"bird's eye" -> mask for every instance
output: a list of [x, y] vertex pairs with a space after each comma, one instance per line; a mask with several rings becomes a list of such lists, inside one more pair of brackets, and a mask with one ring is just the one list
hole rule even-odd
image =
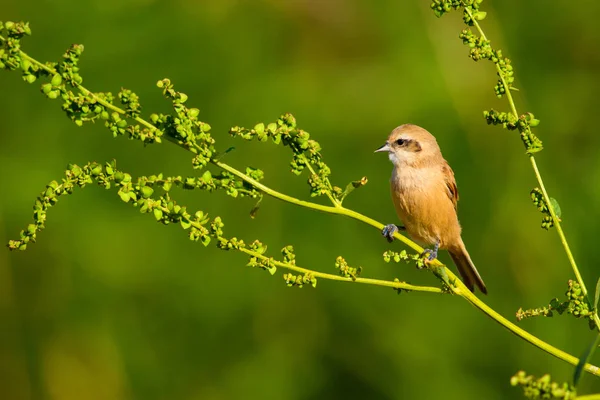
[[406, 142], [406, 140], [404, 139], [397, 139], [395, 143], [400, 146], [404, 145]]

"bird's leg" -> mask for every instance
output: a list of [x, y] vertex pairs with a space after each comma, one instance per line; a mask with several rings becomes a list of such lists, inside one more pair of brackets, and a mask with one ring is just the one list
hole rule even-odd
[[439, 239], [435, 244], [433, 249], [424, 249], [424, 253], [422, 254], [428, 254], [427, 259], [427, 261], [431, 261], [437, 258], [439, 247]]
[[394, 234], [398, 231], [404, 231], [407, 229], [403, 226], [399, 226], [394, 224], [389, 224], [385, 226], [384, 227], [382, 231], [382, 235], [386, 238], [389, 243], [393, 242], [394, 238]]

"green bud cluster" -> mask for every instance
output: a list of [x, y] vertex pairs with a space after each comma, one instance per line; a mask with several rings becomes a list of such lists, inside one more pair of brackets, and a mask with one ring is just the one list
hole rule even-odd
[[468, 27], [460, 32], [459, 37], [463, 42], [463, 44], [467, 45], [470, 49], [469, 57], [475, 61], [478, 61], [484, 59], [493, 60], [495, 56], [495, 53], [490, 44], [490, 41], [474, 34]]
[[[160, 80], [156, 86], [162, 89], [165, 96], [172, 101], [175, 115], [151, 114], [151, 123], [140, 118], [141, 108], [139, 97], [129, 89], [122, 89], [118, 94], [118, 98], [125, 109], [115, 107], [112, 93], [93, 93], [82, 87], [82, 80], [78, 64], [84, 49], [82, 45], [74, 44], [65, 53], [61, 62], [42, 64], [30, 58], [20, 51], [20, 38], [26, 34], [30, 34], [28, 24], [9, 22], [1, 25], [1, 31], [8, 37], [0, 36], [3, 45], [0, 51], [0, 67], [12, 69], [22, 68], [25, 80], [31, 83], [41, 76], [50, 76], [50, 82], [42, 84], [41, 91], [50, 99], [63, 99], [62, 108], [70, 119], [80, 126], [84, 123], [101, 119], [114, 136], [128, 135], [130, 139], [141, 140], [144, 144], [161, 142], [161, 135], [166, 134], [180, 145], [196, 154], [193, 163], [194, 167], [201, 168], [205, 166], [215, 153], [214, 140], [210, 134], [210, 126], [198, 120], [199, 109], [185, 107], [187, 95], [176, 91], [168, 79]], [[138, 122], [131, 125], [128, 119]]]
[[122, 110], [112, 104], [114, 100], [112, 93], [92, 93], [81, 86], [83, 81], [78, 64], [84, 49], [83, 45], [74, 44], [63, 54], [61, 63], [51, 62], [43, 64], [29, 57], [20, 50], [20, 40], [23, 35], [32, 33], [27, 23], [18, 23], [8, 22], [4, 24], [0, 23], [0, 31], [8, 37], [0, 36], [2, 47], [0, 51], [0, 68], [14, 69], [21, 68], [24, 80], [31, 84], [41, 77], [49, 77], [51, 81], [41, 84], [41, 91], [48, 99], [62, 99], [62, 109], [75, 124], [82, 126], [84, 122], [93, 122], [97, 120], [105, 120], [105, 125], [115, 136], [127, 134], [131, 139], [140, 140], [145, 143], [161, 142], [162, 132], [150, 124], [142, 120], [143, 124], [130, 125], [126, 118], [135, 119], [139, 117], [141, 108], [138, 96], [129, 90], [123, 89], [118, 96], [126, 110]]
[[[256, 124], [253, 129], [249, 129], [237, 126], [230, 129], [229, 133], [235, 137], [239, 137], [246, 140], [257, 140], [263, 142], [270, 140], [276, 144], [281, 144], [291, 149], [293, 154], [291, 164], [290, 162], [291, 170], [294, 174], [299, 175], [306, 169], [310, 169], [310, 175], [308, 181], [310, 188], [310, 193], [311, 197], [323, 195], [333, 195], [334, 189], [329, 180], [331, 170], [323, 160], [320, 152], [321, 148], [318, 142], [310, 138], [310, 134], [303, 130], [297, 128], [296, 120], [292, 114], [287, 113], [283, 115], [275, 122], [267, 124], [262, 123]], [[337, 188], [340, 196], [342, 192], [341, 189]]]
[[[519, 308], [516, 313], [516, 317], [518, 321], [522, 321], [523, 319], [540, 316], [547, 317], [553, 317], [553, 312], [554, 306], [558, 306], [558, 300], [555, 304], [552, 300], [550, 304], [550, 305], [546, 307], [542, 307], [533, 309], [529, 309], [525, 310], [523, 308]], [[553, 299], [554, 301], [558, 299]]]
[[140, 116], [141, 112], [141, 106], [139, 102], [139, 98], [137, 94], [136, 94], [130, 90], [126, 89], [122, 89], [118, 94], [119, 101], [124, 105], [127, 117], [132, 118], [136, 118]]
[[[483, 0], [468, 0], [464, 1], [454, 0], [436, 0], [430, 5], [438, 17], [453, 9], [464, 8], [464, 21], [467, 26], [476, 26], [481, 35], [477, 35], [469, 28], [462, 30], [458, 37], [470, 48], [469, 56], [475, 61], [484, 60], [490, 60], [496, 65], [497, 69], [498, 80], [494, 88], [495, 94], [500, 98], [510, 90], [518, 90], [513, 87], [514, 73], [510, 59], [504, 57], [500, 49], [494, 49], [479, 27], [478, 21], [485, 18], [486, 13], [478, 9]], [[518, 129], [528, 155], [541, 151], [543, 147], [541, 140], [530, 130], [540, 123], [530, 112], [517, 118], [516, 113], [505, 113], [492, 110], [483, 112], [488, 124], [501, 125], [509, 130]]]
[[172, 102], [175, 113], [174, 115], [152, 114], [150, 117], [152, 124], [176, 141], [179, 145], [196, 154], [192, 162], [194, 168], [199, 169], [203, 168], [213, 157], [216, 152], [214, 145], [215, 141], [210, 132], [212, 127], [208, 124], [203, 122], [198, 119], [199, 111], [197, 108], [189, 108], [184, 105], [188, 98], [185, 93], [177, 92], [169, 79], [164, 79], [157, 82], [157, 87], [162, 89], [163, 95]]
[[492, 110], [483, 112], [484, 117], [489, 125], [499, 125], [509, 130], [518, 130], [525, 146], [527, 154], [532, 154], [541, 151], [543, 147], [542, 141], [533, 133], [531, 128], [537, 127], [540, 122], [533, 114], [529, 112], [518, 117], [517, 119], [513, 113], [499, 112], [493, 109]]
[[[547, 230], [554, 226], [554, 221], [551, 214], [550, 210], [544, 198], [542, 191], [538, 188], [534, 188], [530, 193], [530, 196], [534, 204], [542, 214], [544, 214], [541, 225], [542, 228]], [[552, 207], [559, 222], [560, 222], [561, 210], [560, 206], [554, 198], [550, 198], [550, 200]]]
[[285, 273], [283, 277], [288, 287], [292, 287], [295, 286], [301, 288], [305, 285], [309, 285], [316, 289], [317, 281], [313, 274], [309, 273], [302, 275], [294, 275], [290, 273]]
[[261, 255], [263, 255], [267, 250], [267, 246], [260, 241], [258, 240], [256, 240], [250, 244], [249, 247], [250, 250]]
[[555, 310], [560, 316], [564, 313], [570, 314], [577, 318], [584, 318], [588, 319], [589, 326], [592, 330], [596, 328], [594, 320], [594, 311], [586, 296], [584, 296], [579, 283], [573, 280], [569, 280], [568, 285], [568, 289], [566, 293], [566, 300], [561, 302], [558, 298], [551, 299], [549, 306], [532, 309], [523, 310], [521, 307], [517, 312], [516, 317], [518, 321], [528, 318], [540, 316], [547, 317], [553, 317]]
[[590, 328], [594, 330], [593, 312], [589, 302], [586, 296], [584, 295], [579, 283], [573, 280], [569, 280], [568, 285], [568, 289], [566, 293], [568, 303], [568, 307], [565, 311], [570, 314], [571, 314], [577, 318], [582, 318], [582, 317], [590, 319]]
[[[134, 182], [130, 174], [117, 170], [115, 161], [103, 165], [96, 163], [89, 163], [82, 167], [75, 165], [69, 165], [62, 182], [52, 181], [37, 198], [34, 207], [34, 223], [29, 225], [27, 229], [22, 231], [20, 239], [9, 241], [9, 249], [25, 250], [28, 243], [35, 241], [38, 232], [43, 229], [47, 216], [47, 210], [58, 202], [60, 196], [72, 193], [75, 187], [83, 187], [95, 181], [106, 189], [113, 187], [118, 188], [118, 196], [125, 202], [130, 202], [143, 213], [152, 213], [156, 220], [164, 224], [177, 223], [190, 232], [190, 239], [196, 241], [200, 240], [204, 245], [208, 245], [211, 236], [222, 238], [222, 223], [219, 216], [213, 221], [209, 230], [205, 226], [210, 220], [201, 210], [192, 216], [185, 208], [178, 205], [170, 198], [169, 193], [173, 186], [189, 190], [198, 189], [210, 191], [221, 189], [233, 197], [259, 197], [261, 194], [253, 188], [246, 188], [227, 171], [213, 177], [209, 170], [200, 177], [165, 177], [161, 174], [140, 177]], [[233, 239], [220, 242], [224, 249], [243, 247], [243, 242]], [[165, 194], [157, 198], [153, 198], [157, 189]]]
[[[3, 47], [0, 47], [0, 69], [16, 70], [20, 68], [23, 70], [23, 76], [24, 80], [31, 83], [35, 81], [37, 68], [32, 65], [31, 61], [22, 59], [20, 51], [20, 41], [22, 37], [31, 35], [31, 30], [28, 23], [24, 22], [14, 22], [10, 21], [4, 22], [0, 21], [0, 41]], [[34, 78], [32, 82], [26, 77], [32, 74]]]
[[531, 375], [527, 375], [524, 371], [520, 371], [511, 378], [510, 382], [512, 386], [521, 386], [523, 389], [525, 397], [529, 399], [551, 399], [574, 400], [576, 397], [576, 388], [572, 385], [568, 383], [564, 383], [560, 384], [552, 381], [549, 373], [537, 379]]
[[103, 165], [96, 163], [89, 163], [82, 167], [73, 164], [68, 166], [61, 183], [54, 181], [50, 182], [38, 197], [34, 205], [34, 222], [21, 232], [19, 240], [11, 240], [7, 246], [12, 250], [25, 250], [28, 243], [35, 242], [37, 235], [45, 226], [48, 209], [56, 204], [61, 196], [71, 194], [76, 186], [82, 188], [95, 181], [100, 185], [108, 189], [112, 187], [118, 188], [118, 194], [121, 199], [139, 208], [142, 213], [153, 213], [156, 219], [166, 224], [173, 222], [179, 222], [187, 229], [185, 225], [192, 221], [202, 222], [203, 218], [192, 217], [182, 207], [178, 206], [166, 195], [155, 199], [151, 197], [154, 191], [151, 187], [146, 185], [150, 180], [146, 177], [140, 178], [137, 182], [133, 182], [131, 175], [117, 170], [115, 161]]
[[459, 38], [470, 48], [469, 57], [475, 61], [484, 60], [489, 60], [496, 64], [499, 70], [499, 79], [494, 89], [496, 95], [499, 99], [505, 94], [507, 90], [513, 89], [514, 75], [513, 68], [511, 64], [511, 60], [503, 56], [502, 51], [493, 49], [490, 41], [484, 37], [475, 35], [469, 27], [461, 31]]
[[72, 88], [82, 84], [83, 79], [79, 73], [79, 69], [78, 65], [80, 57], [84, 50], [84, 46], [79, 44], [72, 44], [63, 55], [63, 61], [57, 65], [57, 70], [60, 75]]
[[[478, 10], [483, 0], [433, 0], [430, 6], [436, 16], [440, 17], [453, 10], [457, 10], [461, 8], [469, 8], [473, 15], [473, 19], [482, 20], [486, 17], [486, 13]], [[472, 17], [465, 11], [463, 14], [463, 19], [466, 24], [472, 25]]]
[[285, 246], [287, 247], [282, 248], [281, 252], [284, 257], [284, 262], [291, 265], [295, 265], [295, 261], [296, 255], [295, 257], [294, 249], [292, 245]]
[[403, 250], [399, 252], [391, 251], [393, 250], [388, 250], [383, 253], [383, 258], [386, 263], [393, 261], [397, 263], [401, 261], [408, 263], [415, 262], [417, 269], [422, 269], [426, 267], [425, 258], [425, 254], [408, 254], [406, 250]]
[[217, 247], [223, 250], [236, 250], [245, 249], [246, 245], [244, 241], [235, 237], [228, 239], [222, 237], [218, 237]]
[[[253, 187], [245, 182], [238, 179], [232, 174], [226, 171], [221, 172], [218, 174], [213, 176], [209, 170], [206, 170], [201, 177], [186, 177], [183, 183], [184, 189], [191, 189], [198, 188], [212, 192], [217, 189], [224, 189], [228, 195], [235, 198], [239, 196], [240, 197], [260, 198], [263, 195]], [[178, 184], [181, 182], [174, 182]]]
[[340, 275], [353, 280], [355, 280], [359, 277], [362, 272], [362, 267], [350, 267], [344, 258], [338, 255], [335, 262], [335, 267], [337, 268]]
[[264, 256], [267, 250], [267, 246], [258, 240], [256, 240], [250, 244], [248, 248], [254, 253], [250, 258], [247, 266], [252, 267], [258, 267], [265, 270], [269, 271], [271, 275], [275, 274], [277, 268], [273, 258], [268, 258]]

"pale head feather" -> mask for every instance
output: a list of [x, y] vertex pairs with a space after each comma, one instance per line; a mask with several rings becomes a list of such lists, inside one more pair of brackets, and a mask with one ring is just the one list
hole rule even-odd
[[416, 125], [410, 124], [404, 124], [394, 129], [389, 136], [387, 142], [390, 161], [397, 167], [407, 166], [418, 167], [438, 162], [443, 159], [439, 146], [434, 136], [425, 129]]

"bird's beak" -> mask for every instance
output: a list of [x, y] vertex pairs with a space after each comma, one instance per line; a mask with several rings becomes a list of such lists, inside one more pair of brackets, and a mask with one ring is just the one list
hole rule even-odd
[[385, 152], [390, 150], [390, 148], [387, 142], [386, 144], [385, 144], [376, 150], [374, 151], [377, 152]]

